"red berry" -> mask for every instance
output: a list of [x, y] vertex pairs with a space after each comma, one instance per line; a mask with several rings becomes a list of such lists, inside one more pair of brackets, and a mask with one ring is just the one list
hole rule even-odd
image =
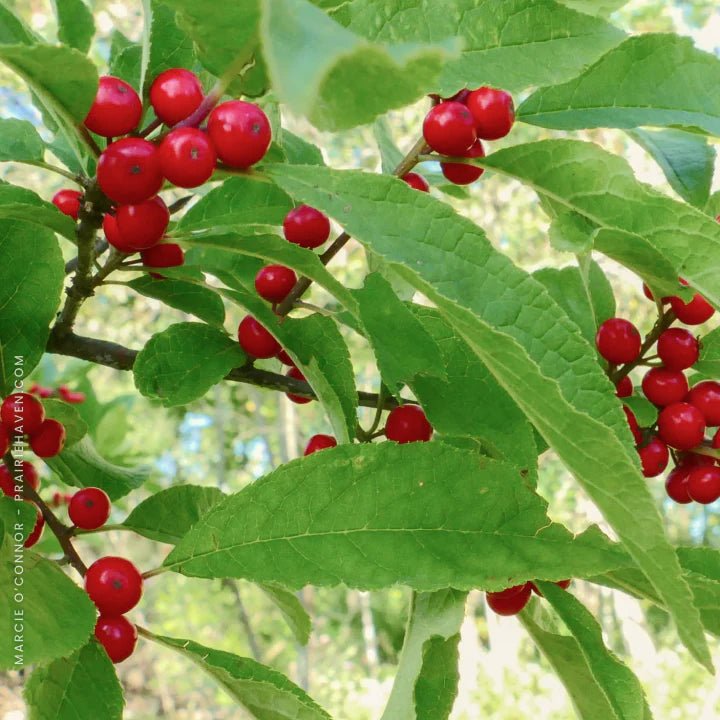
[[273, 303], [277, 303], [282, 302], [292, 289], [297, 281], [297, 277], [292, 269], [279, 265], [270, 265], [261, 269], [257, 274], [255, 278], [255, 288], [259, 295], [266, 300]]
[[0, 458], [5, 455], [8, 451], [10, 446], [10, 435], [7, 428], [4, 425], [0, 424]]
[[127, 254], [133, 254], [135, 250], [120, 233], [115, 216], [109, 214], [105, 214], [103, 220], [103, 230], [106, 238], [109, 244], [120, 252]]
[[255, 104], [237, 100], [233, 100], [218, 105], [209, 115], [207, 128], [211, 140], [221, 161], [231, 167], [246, 168], [260, 161], [266, 153], [272, 138], [271, 126], [263, 110]]
[[320, 450], [336, 447], [337, 443], [336, 439], [332, 436], [325, 434], [316, 434], [310, 438], [306, 446], [303, 454], [306, 456]]
[[642, 434], [635, 416], [631, 409], [624, 405], [623, 406], [623, 410], [625, 414], [628, 425], [635, 441], [635, 445], [639, 445], [642, 441]]
[[[441, 163], [441, 170], [446, 179], [455, 184], [462, 185], [470, 184], [478, 179], [484, 172], [484, 168], [462, 163]], [[485, 157], [485, 152], [483, 146], [479, 139], [466, 151], [459, 156], [468, 158]]]
[[[305, 404], [311, 402], [313, 398], [306, 397], [292, 393], [286, 393], [287, 397], [293, 402], [297, 404]], [[286, 376], [301, 381], [306, 381], [305, 377], [297, 367], [292, 367], [286, 374]]]
[[681, 371], [670, 370], [663, 368], [652, 368], [644, 377], [642, 383], [642, 389], [648, 400], [658, 406], [662, 407], [683, 401], [688, 391], [689, 387], [687, 379]]
[[238, 329], [238, 338], [240, 345], [247, 355], [252, 358], [265, 359], [275, 356], [281, 349], [280, 345], [271, 334], [256, 319], [251, 316], [246, 316], [240, 323]]
[[629, 321], [619, 318], [612, 318], [605, 321], [599, 328], [596, 335], [596, 345], [601, 356], [612, 364], [630, 363], [634, 361], [640, 356], [642, 343], [640, 334], [636, 327]]
[[530, 599], [532, 592], [530, 583], [526, 583], [521, 590], [507, 597], [502, 594], [508, 591], [497, 593], [486, 593], [486, 600], [489, 607], [497, 614], [505, 616], [517, 615], [526, 606]]
[[699, 503], [707, 505], [712, 503], [720, 498], [720, 468], [716, 466], [700, 466], [702, 467], [693, 468], [689, 473], [687, 480], [687, 491], [690, 498]]
[[289, 355], [285, 350], [280, 350], [276, 356], [283, 364], [291, 367], [295, 367], [295, 363]]
[[28, 393], [18, 392], [7, 396], [0, 407], [0, 419], [11, 434], [22, 435], [30, 435], [39, 429], [45, 417], [44, 408], [40, 400]]
[[142, 595], [143, 585], [142, 577], [137, 569], [130, 561], [119, 557], [107, 556], [96, 561], [88, 568], [85, 578], [85, 588], [90, 598], [94, 602], [101, 614], [116, 616], [123, 614], [137, 605]]
[[138, 204], [121, 205], [117, 210], [116, 217], [117, 226], [121, 235], [129, 245], [137, 250], [145, 250], [157, 244], [162, 238], [168, 226], [170, 215], [167, 206], [160, 196], [156, 196]]
[[300, 205], [289, 212], [284, 219], [283, 224], [284, 236], [288, 241], [306, 248], [315, 248], [326, 242], [330, 234], [330, 223], [328, 217], [321, 212], [308, 205]]
[[127, 134], [134, 130], [140, 121], [142, 114], [142, 103], [136, 91], [126, 82], [118, 78], [110, 76], [102, 76], [99, 80], [99, 85], [95, 99], [84, 121], [85, 126], [93, 132], [104, 137], [115, 137]]
[[720, 449], [720, 428], [715, 434], [712, 441], [712, 448], [715, 449]]
[[693, 297], [689, 303], [685, 303], [681, 298], [674, 296], [670, 298], [670, 304], [678, 319], [685, 324], [690, 325], [698, 325], [702, 324], [711, 318], [715, 311], [714, 309], [701, 294], [697, 293]]
[[165, 124], [172, 126], [189, 117], [200, 105], [204, 96], [202, 86], [197, 76], [191, 71], [180, 68], [172, 68], [161, 73], [156, 77], [151, 86], [149, 95], [151, 104], [157, 117]]
[[621, 398], [630, 397], [633, 393], [633, 384], [631, 379], [629, 376], [625, 376], [617, 383], [616, 388], [616, 397]]
[[24, 547], [27, 548], [33, 547], [41, 538], [45, 527], [45, 519], [39, 508], [37, 511], [36, 521], [33, 529], [24, 542]]
[[407, 404], [391, 410], [386, 421], [385, 434], [388, 440], [403, 443], [419, 441], [429, 441], [433, 435], [433, 430], [421, 406]]
[[512, 96], [503, 90], [487, 87], [482, 87], [469, 93], [465, 102], [474, 119], [476, 130], [478, 137], [487, 140], [495, 140], [506, 136], [511, 130], [515, 120], [515, 111]]
[[654, 302], [655, 300], [654, 296], [647, 284], [643, 283], [642, 288], [644, 294], [647, 299]]
[[[0, 464], [0, 488], [5, 495], [11, 497], [16, 494], [16, 475], [11, 473], [4, 464]], [[22, 461], [22, 474], [23, 482], [26, 483], [35, 490], [39, 488], [40, 480], [38, 474], [34, 466], [30, 462]], [[17, 490], [19, 495], [20, 488]]]
[[54, 419], [46, 419], [41, 425], [39, 429], [30, 435], [30, 447], [37, 456], [41, 458], [49, 458], [54, 457], [60, 453], [64, 448], [66, 437], [66, 429], [62, 423]]
[[125, 138], [112, 143], [101, 153], [97, 167], [97, 179], [101, 189], [114, 202], [124, 204], [133, 204], [140, 203], [153, 197], [162, 188], [163, 178], [157, 151], [153, 144], [141, 138]]
[[464, 104], [453, 101], [448, 101], [435, 106], [429, 111], [423, 122], [423, 135], [427, 143], [433, 150], [442, 155], [461, 156], [473, 145], [477, 138], [473, 116]]
[[679, 504], [689, 504], [692, 500], [688, 493], [688, 479], [691, 469], [681, 466], [674, 469], [667, 477], [665, 484], [667, 495], [674, 501]]
[[669, 451], [667, 446], [662, 440], [654, 435], [651, 440], [643, 447], [639, 447], [638, 451], [640, 458], [644, 477], [648, 478], [655, 477], [661, 474], [667, 467], [669, 460]]
[[699, 358], [700, 348], [697, 338], [686, 329], [676, 328], [670, 328], [660, 335], [657, 345], [657, 352], [665, 367], [671, 370], [684, 370], [693, 366]]
[[140, 253], [143, 265], [147, 267], [159, 268], [178, 267], [184, 265], [184, 251], [180, 246], [174, 243], [160, 243]]
[[487, 595], [491, 595], [494, 599], [502, 601], [509, 599], [525, 592], [528, 588], [533, 589], [533, 583], [526, 583], [528, 582], [518, 585], [509, 587], [501, 591], [495, 592], [488, 592]]
[[690, 391], [686, 399], [689, 403], [696, 407], [703, 415], [708, 426], [716, 426], [720, 425], [720, 383], [713, 381], [703, 381], [694, 386]]
[[671, 447], [681, 450], [689, 450], [697, 446], [703, 441], [706, 424], [702, 413], [692, 405], [684, 402], [680, 402], [668, 406], [661, 411], [658, 420], [658, 429], [660, 437]]
[[80, 191], [69, 189], [61, 189], [52, 197], [52, 203], [64, 214], [76, 220], [78, 219], [79, 212], [82, 195]]
[[161, 170], [165, 178], [176, 186], [184, 188], [193, 188], [201, 185], [211, 178], [216, 165], [217, 154], [206, 133], [196, 128], [179, 128], [170, 132], [161, 143], [158, 151]]
[[85, 402], [86, 398], [85, 393], [81, 392], [77, 392], [70, 390], [66, 385], [62, 385], [58, 388], [58, 392], [60, 396], [65, 402], [73, 404], [77, 404]]
[[106, 523], [110, 515], [111, 505], [109, 497], [101, 488], [89, 487], [78, 491], [73, 495], [69, 505], [69, 518], [79, 528], [89, 530], [97, 529]]
[[135, 625], [130, 622], [123, 616], [111, 617], [100, 615], [97, 621], [94, 633], [96, 638], [103, 646], [106, 652], [113, 663], [120, 663], [129, 657], [134, 651], [137, 640], [137, 630]]
[[409, 172], [400, 178], [413, 189], [424, 192], [429, 192], [430, 186], [423, 176], [417, 173]]

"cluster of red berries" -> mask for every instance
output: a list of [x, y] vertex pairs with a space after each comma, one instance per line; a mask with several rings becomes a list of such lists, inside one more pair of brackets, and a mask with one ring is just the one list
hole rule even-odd
[[28, 392], [41, 398], [47, 399], [56, 397], [70, 404], [79, 404], [85, 402], [86, 398], [85, 394], [81, 392], [69, 389], [67, 385], [62, 385], [55, 389], [42, 386], [35, 383], [29, 388]]
[[[710, 380], [701, 381], [691, 387], [685, 372], [694, 366], [700, 355], [700, 340], [687, 329], [667, 327], [658, 337], [656, 351], [659, 364], [651, 368], [642, 379], [641, 388], [644, 395], [659, 411], [657, 422], [650, 427], [641, 429], [632, 410], [625, 404], [624, 411], [636, 444], [645, 477], [656, 477], [665, 471], [672, 457], [676, 466], [666, 479], [666, 494], [676, 502], [686, 504], [695, 501], [702, 504], [711, 504], [720, 498], [720, 469], [714, 456], [702, 454], [706, 450], [720, 449], [720, 429], [710, 441], [705, 439], [706, 429], [720, 426], [720, 383]], [[617, 384], [616, 393], [619, 398], [629, 398], [634, 392], [633, 382], [627, 373], [646, 359], [651, 349], [648, 343], [643, 344], [641, 334], [631, 322], [620, 318], [611, 318], [602, 324], [597, 332], [596, 343], [600, 355], [610, 363], [611, 369], [619, 365], [624, 366], [621, 380]], [[714, 309], [701, 294], [696, 293], [688, 303], [676, 296], [661, 299], [664, 305], [669, 303], [671, 315], [687, 325], [700, 325], [712, 317]], [[649, 299], [655, 300], [646, 285], [643, 290]]]
[[[510, 587], [502, 591], [486, 593], [486, 600], [489, 607], [497, 614], [505, 616], [510, 616], [515, 615], [522, 611], [529, 601], [534, 591], [538, 596], [543, 597], [542, 593], [533, 582], [528, 582], [523, 584]], [[568, 579], [554, 583], [563, 589], [567, 589], [572, 581]]]
[[53, 457], [63, 450], [66, 434], [65, 428], [61, 422], [50, 418], [45, 419], [45, 409], [38, 398], [28, 393], [19, 392], [10, 395], [4, 400], [0, 409], [0, 449], [3, 455], [8, 451], [11, 443], [27, 437], [31, 448], [38, 457], [45, 458]]

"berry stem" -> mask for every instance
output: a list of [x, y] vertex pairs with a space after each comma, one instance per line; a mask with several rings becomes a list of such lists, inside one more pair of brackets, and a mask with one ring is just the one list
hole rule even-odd
[[101, 150], [92, 136], [86, 127], [83, 125], [78, 128], [79, 132], [82, 137], [84, 141], [92, 151], [97, 158], [101, 154]]
[[150, 578], [155, 577], [169, 571], [170, 568], [163, 566], [161, 566], [142, 573], [143, 580], [146, 580]]
[[24, 164], [41, 168], [52, 172], [62, 176], [82, 187], [87, 187], [90, 182], [88, 178], [71, 172], [61, 167], [42, 161], [35, 161], [28, 160], [24, 161], [18, 161]]
[[158, 118], [156, 118], [146, 126], [143, 130], [138, 133], [138, 137], [145, 138], [156, 129], [162, 125], [162, 121]]
[[70, 529], [71, 535], [77, 537], [81, 536], [114, 531], [122, 531], [135, 532], [134, 528], [118, 524], [106, 524], [98, 528], [92, 529], [82, 529], [74, 526]]

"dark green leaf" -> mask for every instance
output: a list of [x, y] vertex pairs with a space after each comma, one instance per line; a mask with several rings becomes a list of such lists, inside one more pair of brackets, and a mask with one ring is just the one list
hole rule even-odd
[[193, 44], [189, 37], [178, 27], [175, 21], [175, 13], [165, 4], [156, 0], [152, 0], [151, 4], [152, 12], [152, 19], [150, 33], [150, 50], [147, 71], [145, 93], [149, 92], [149, 88], [155, 77], [165, 70], [173, 68], [183, 68], [192, 69], [194, 62]]
[[29, 121], [12, 119], [0, 119], [0, 162], [9, 161], [27, 162], [32, 163], [42, 161], [45, 147], [42, 139], [35, 128]]
[[0, 44], [9, 44], [22, 43], [28, 45], [35, 44], [38, 39], [26, 24], [3, 2], [0, 5]]
[[24, 188], [8, 184], [0, 184], [0, 219], [7, 220], [20, 220], [48, 228], [74, 241], [75, 237], [75, 224], [69, 216], [63, 214], [51, 203], [45, 201], [32, 191]]
[[323, 165], [325, 164], [320, 148], [308, 142], [302, 138], [283, 128], [281, 146], [286, 156], [287, 162], [294, 164]]
[[458, 654], [460, 635], [455, 635], [446, 639], [434, 636], [424, 644], [422, 668], [415, 687], [415, 709], [417, 720], [447, 720], [452, 710], [456, 698], [459, 679]]
[[124, 80], [134, 87], [139, 93], [141, 89], [140, 84], [141, 62], [142, 49], [139, 44], [133, 43], [120, 32], [115, 30], [112, 35], [112, 39], [109, 63], [109, 70], [111, 74]]
[[634, 413], [639, 425], [644, 428], [651, 427], [655, 424], [658, 416], [658, 408], [642, 396], [637, 395], [623, 398], [622, 402], [630, 408]]
[[291, 629], [297, 641], [302, 645], [307, 645], [312, 628], [311, 619], [297, 596], [278, 585], [264, 583], [257, 585], [281, 612], [286, 622]]
[[95, 32], [95, 27], [92, 13], [82, 0], [53, 0], [58, 22], [58, 40], [86, 54], [89, 49]]

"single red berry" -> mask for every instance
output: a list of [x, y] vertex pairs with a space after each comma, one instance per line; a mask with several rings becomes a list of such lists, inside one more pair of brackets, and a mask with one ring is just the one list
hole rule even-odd
[[111, 505], [108, 495], [101, 488], [89, 487], [80, 490], [73, 495], [69, 505], [69, 518], [79, 528], [89, 530], [97, 529], [106, 523], [110, 515]]
[[281, 349], [276, 356], [283, 364], [291, 367], [295, 367], [295, 363], [288, 353], [283, 349]]
[[10, 447], [10, 442], [11, 438], [7, 428], [4, 425], [0, 424], [0, 458], [5, 455], [8, 451]]
[[704, 323], [712, 317], [715, 311], [712, 306], [700, 293], [695, 294], [690, 302], [686, 303], [680, 298], [676, 296], [670, 297], [670, 304], [678, 319], [683, 323], [687, 325], [699, 325]]
[[706, 425], [704, 417], [698, 409], [688, 403], [680, 402], [668, 406], [661, 411], [658, 420], [658, 429], [660, 437], [670, 446], [679, 450], [689, 450], [697, 446], [703, 441]]
[[119, 663], [130, 657], [135, 648], [137, 640], [137, 628], [123, 616], [113, 617], [100, 615], [97, 621], [94, 633], [96, 638], [102, 645], [113, 663]]
[[129, 561], [120, 557], [107, 556], [96, 561], [88, 568], [85, 578], [85, 589], [90, 598], [94, 602], [101, 614], [115, 616], [124, 614], [137, 605], [142, 595], [143, 587], [142, 577], [136, 567]]
[[[455, 184], [464, 185], [470, 184], [478, 179], [484, 172], [484, 168], [462, 163], [441, 163], [441, 169], [443, 174], [446, 179]], [[479, 139], [466, 151], [459, 156], [468, 158], [485, 157], [485, 152], [483, 146]]]
[[45, 418], [44, 408], [39, 399], [29, 393], [19, 392], [7, 396], [0, 407], [0, 419], [11, 435], [30, 435], [38, 430]]
[[168, 226], [170, 215], [167, 206], [160, 196], [156, 196], [138, 204], [121, 205], [117, 210], [116, 219], [118, 230], [125, 241], [137, 250], [145, 250], [154, 246], [161, 240]]
[[216, 166], [217, 154], [206, 133], [196, 128], [179, 128], [170, 132], [161, 143], [158, 151], [161, 169], [165, 178], [176, 186], [184, 188], [193, 188], [201, 185], [210, 179]]
[[533, 587], [533, 583], [525, 583], [509, 587], [501, 591], [493, 592], [488, 592], [487, 595], [492, 595], [494, 599], [504, 601], [523, 593], [527, 592], [528, 586], [532, 591]]
[[330, 223], [328, 217], [313, 207], [306, 205], [300, 205], [289, 212], [284, 219], [283, 224], [284, 236], [288, 241], [306, 248], [316, 248], [326, 242], [330, 234]]
[[85, 393], [71, 390], [65, 385], [58, 386], [58, 393], [65, 402], [72, 404], [77, 404], [85, 402], [86, 398]]
[[522, 611], [529, 601], [532, 593], [532, 591], [530, 583], [526, 583], [521, 591], [514, 594], [508, 597], [504, 597], [502, 593], [486, 593], [486, 600], [489, 607], [497, 614], [504, 616], [508, 616], [515, 615]]
[[163, 179], [158, 152], [153, 144], [141, 138], [124, 138], [111, 144], [101, 153], [97, 167], [97, 179], [101, 189], [114, 202], [122, 204], [133, 204], [140, 203], [153, 197], [162, 187]]
[[[16, 494], [16, 479], [19, 485], [20, 478], [10, 472], [3, 463], [0, 467], [0, 489], [7, 496], [12, 497], [17, 494], [20, 494], [21, 489], [19, 486]], [[22, 481], [27, 484], [35, 490], [39, 488], [40, 478], [35, 468], [29, 461], [22, 461]]]
[[238, 338], [240, 345], [247, 355], [252, 358], [265, 359], [273, 357], [281, 350], [281, 346], [268, 330], [252, 316], [246, 316], [240, 323], [238, 329]]
[[103, 230], [106, 238], [109, 244], [120, 252], [127, 254], [131, 254], [136, 251], [122, 235], [118, 227], [117, 221], [115, 216], [108, 213], [104, 215], [103, 222]]
[[659, 367], [650, 369], [643, 379], [642, 384], [643, 391], [648, 400], [654, 404], [662, 407], [683, 401], [688, 392], [689, 387], [687, 379], [681, 371], [675, 371]]
[[136, 91], [126, 82], [116, 77], [110, 76], [102, 76], [99, 80], [99, 84], [95, 99], [84, 121], [85, 126], [93, 132], [104, 137], [115, 137], [124, 135], [133, 131], [140, 121], [142, 114], [142, 103]]
[[599, 328], [596, 335], [596, 345], [601, 356], [611, 363], [616, 364], [629, 363], [635, 361], [640, 355], [642, 342], [640, 333], [632, 323], [620, 318], [612, 318], [605, 321]]
[[218, 105], [209, 115], [207, 127], [210, 138], [222, 162], [231, 167], [246, 168], [260, 161], [266, 153], [272, 138], [271, 126], [267, 117], [261, 108], [255, 104], [237, 100], [232, 100]]
[[33, 529], [24, 542], [24, 548], [32, 548], [41, 538], [45, 527], [45, 518], [39, 509], [38, 509], [35, 523]]
[[310, 438], [306, 446], [303, 454], [306, 456], [320, 450], [336, 447], [337, 443], [336, 439], [332, 436], [325, 434], [316, 434]]
[[180, 68], [173, 68], [160, 73], [154, 80], [151, 86], [149, 95], [151, 104], [157, 117], [167, 125], [172, 126], [189, 117], [200, 105], [204, 96], [202, 86], [198, 77], [191, 71]]
[[714, 466], [701, 466], [690, 470], [687, 481], [687, 491], [690, 498], [695, 501], [702, 504], [711, 504], [720, 498], [720, 467]]
[[69, 189], [61, 189], [52, 197], [52, 203], [64, 214], [76, 220], [78, 219], [82, 194], [80, 191]]
[[674, 469], [668, 476], [665, 483], [666, 493], [672, 500], [679, 504], [689, 504], [692, 500], [688, 493], [688, 479], [690, 472], [690, 468], [679, 466]]
[[669, 451], [667, 446], [660, 438], [653, 436], [647, 444], [642, 447], [638, 447], [638, 451], [640, 458], [642, 467], [643, 475], [648, 478], [655, 477], [661, 474], [667, 467], [669, 460]]
[[34, 453], [41, 458], [52, 458], [59, 454], [64, 448], [66, 437], [66, 429], [62, 423], [54, 419], [46, 419], [41, 425], [39, 429], [30, 435], [30, 446]]
[[693, 366], [699, 358], [700, 346], [696, 337], [686, 329], [676, 328], [670, 328], [660, 335], [657, 345], [657, 352], [665, 367], [671, 370], [684, 370]]
[[174, 243], [160, 243], [146, 250], [141, 251], [140, 255], [144, 266], [149, 267], [159, 268], [178, 267], [184, 265], [184, 251], [180, 246]]
[[694, 386], [689, 392], [686, 400], [691, 404], [701, 411], [708, 426], [716, 426], [720, 425], [720, 383], [715, 381], [703, 381]]
[[385, 428], [385, 434], [388, 440], [403, 443], [419, 441], [429, 441], [433, 435], [433, 430], [421, 406], [408, 404], [392, 409], [388, 415]]
[[429, 192], [430, 186], [423, 176], [414, 172], [408, 172], [401, 179], [413, 189], [424, 192]]
[[[297, 404], [306, 404], [312, 401], [312, 398], [306, 397], [292, 393], [286, 393], [288, 399]], [[291, 367], [286, 374], [286, 376], [297, 380], [306, 382], [306, 379], [302, 372], [296, 367]]]
[[616, 388], [616, 397], [623, 398], [632, 396], [633, 392], [633, 384], [631, 379], [629, 376], [625, 376], [617, 383]]
[[282, 302], [292, 289], [297, 281], [297, 277], [294, 271], [289, 268], [279, 265], [270, 265], [261, 269], [257, 274], [255, 278], [255, 288], [259, 295], [266, 300], [273, 303], [277, 303]]
[[473, 145], [477, 138], [473, 116], [464, 104], [453, 101], [448, 101], [435, 106], [429, 111], [423, 122], [423, 135], [427, 143], [433, 150], [442, 155], [461, 156]]
[[512, 96], [505, 91], [488, 87], [482, 87], [469, 93], [465, 102], [474, 119], [477, 136], [485, 140], [495, 140], [505, 137], [511, 130], [515, 120], [515, 111]]
[[635, 441], [635, 445], [639, 445], [642, 441], [642, 433], [639, 427], [639, 425], [635, 416], [631, 409], [624, 405], [623, 406], [623, 410], [625, 414], [628, 425]]

